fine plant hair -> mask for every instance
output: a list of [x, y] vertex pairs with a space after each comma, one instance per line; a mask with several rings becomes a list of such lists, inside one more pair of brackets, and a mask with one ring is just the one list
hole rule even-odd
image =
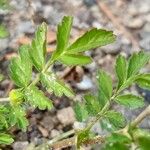
[[[112, 80], [110, 75], [101, 69], [97, 71], [96, 77], [98, 90], [96, 94], [92, 93], [85, 94], [82, 101], [75, 101], [73, 105], [74, 110], [77, 122], [85, 126], [82, 128], [74, 129], [60, 135], [51, 140], [48, 140], [44, 145], [48, 148], [59, 149], [74, 145], [76, 149], [82, 149], [84, 146], [89, 145], [100, 144], [100, 149], [105, 150], [124, 150], [133, 149], [148, 150], [150, 143], [150, 133], [138, 126], [143, 120], [145, 118], [150, 115], [150, 106], [145, 107], [144, 99], [142, 96], [127, 92], [123, 92], [129, 87], [135, 84], [145, 89], [150, 89], [150, 73], [141, 73], [140, 70], [150, 61], [150, 54], [147, 52], [141, 51], [131, 55], [128, 59], [121, 55], [118, 55], [115, 65], [115, 69], [117, 81], [116, 85], [112, 85]], [[108, 31], [104, 29], [99, 29], [93, 28], [82, 35], [72, 43], [69, 42], [73, 18], [66, 15], [58, 25], [57, 30], [57, 44], [56, 48], [50, 56], [47, 55], [47, 45], [46, 41], [47, 33], [47, 27], [46, 23], [42, 23], [37, 29], [34, 37], [30, 45], [22, 45], [19, 49], [18, 56], [13, 58], [10, 62], [9, 67], [9, 76], [17, 88], [11, 90], [8, 98], [0, 98], [0, 145], [9, 145], [14, 142], [14, 135], [10, 135], [11, 128], [15, 126], [19, 129], [25, 132], [29, 124], [26, 115], [29, 106], [43, 110], [49, 110], [53, 109], [53, 100], [51, 100], [45, 96], [45, 92], [53, 93], [58, 97], [66, 96], [70, 99], [74, 99], [75, 94], [71, 88], [58, 77], [51, 67], [57, 62], [67, 66], [85, 65], [92, 62], [92, 58], [84, 54], [85, 51], [110, 44], [111, 43], [115, 42], [116, 37], [112, 31]], [[115, 103], [131, 109], [136, 109], [144, 106], [144, 109], [134, 120], [126, 120], [125, 116], [111, 107]], [[92, 130], [94, 125], [98, 123], [105, 132], [105, 135], [98, 135]], [[33, 76], [33, 69], [35, 70], [37, 76]], [[41, 85], [43, 90], [40, 89]], [[70, 139], [69, 136], [73, 136]]]

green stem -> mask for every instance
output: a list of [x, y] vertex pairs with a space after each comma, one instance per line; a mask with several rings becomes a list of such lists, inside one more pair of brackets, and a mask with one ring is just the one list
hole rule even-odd
[[109, 108], [112, 100], [114, 100], [114, 99], [121, 91], [119, 88], [113, 95], [110, 99], [108, 102], [107, 100], [107, 102], [102, 109], [96, 116], [87, 126], [85, 130], [90, 130], [95, 124], [98, 120], [100, 120], [105, 113]]

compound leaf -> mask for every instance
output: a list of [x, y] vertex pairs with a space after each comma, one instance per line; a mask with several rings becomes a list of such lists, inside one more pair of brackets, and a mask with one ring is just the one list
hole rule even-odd
[[66, 55], [62, 55], [60, 58], [60, 61], [65, 64], [68, 65], [83, 65], [88, 64], [92, 62], [92, 59], [90, 57], [79, 54], [64, 54]]
[[74, 95], [73, 91], [69, 88], [70, 87], [66, 85], [63, 81], [59, 80], [55, 74], [53, 73], [42, 73], [41, 76], [41, 81], [44, 87], [46, 87], [47, 90], [51, 92], [53, 91], [55, 95], [61, 97], [63, 94], [68, 97], [73, 97]]
[[38, 27], [38, 28], [35, 34], [35, 37], [32, 42], [30, 51], [29, 51], [32, 62], [38, 71], [41, 71], [43, 68], [45, 64], [45, 61], [46, 47], [47, 27], [46, 23], [42, 23], [42, 25]]
[[37, 107], [42, 110], [47, 109], [51, 109], [53, 106], [52, 101], [47, 98], [42, 91], [37, 88], [36, 86], [32, 85], [25, 89], [24, 96], [25, 100], [31, 104], [32, 106]]
[[142, 97], [133, 95], [131, 94], [127, 94], [125, 95], [121, 95], [116, 97], [115, 101], [119, 104], [124, 105], [126, 107], [133, 109], [140, 108], [138, 107], [143, 107], [144, 106], [144, 102]]
[[89, 50], [97, 47], [106, 45], [115, 41], [115, 35], [113, 35], [113, 32], [100, 29], [98, 29], [94, 28], [87, 32], [79, 38], [72, 44], [68, 47], [67, 52], [70, 53], [77, 53]]
[[100, 105], [103, 107], [107, 101], [111, 98], [112, 94], [113, 87], [112, 86], [112, 80], [110, 76], [103, 71], [101, 71], [98, 73], [98, 77], [97, 79], [98, 83], [99, 93], [98, 93]]
[[28, 51], [30, 47], [28, 45], [24, 45], [20, 47], [19, 52], [19, 56], [15, 58], [12, 59], [9, 66], [10, 74], [11, 79], [12, 79], [17, 86], [22, 87], [26, 87], [29, 83], [31, 78], [32, 72], [32, 65], [30, 60]]

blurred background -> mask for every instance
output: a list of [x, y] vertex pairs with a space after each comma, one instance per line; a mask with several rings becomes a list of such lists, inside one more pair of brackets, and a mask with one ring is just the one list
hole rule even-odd
[[[150, 51], [150, 0], [74, 0], [10, 0], [7, 4], [2, 2], [8, 2], [5, 0], [0, 0], [1, 7], [0, 10], [0, 71], [5, 77], [0, 86], [0, 97], [6, 97], [11, 89], [14, 87], [8, 76], [8, 67], [9, 61], [12, 57], [17, 55], [17, 50], [20, 45], [30, 43], [34, 35], [36, 27], [44, 21], [48, 24], [48, 37], [47, 35], [48, 46], [47, 50], [50, 56], [56, 45], [56, 37], [57, 25], [61, 20], [63, 16], [68, 15], [74, 17], [73, 27], [71, 33], [71, 41], [73, 41], [89, 29], [94, 27], [99, 28], [103, 28], [109, 30], [113, 30], [117, 37], [117, 41], [113, 44], [87, 52], [85, 53], [93, 58], [93, 63], [82, 67], [78, 67], [68, 68], [59, 64], [60, 63], [54, 65], [54, 69], [64, 80], [70, 84], [73, 89], [77, 94], [76, 99], [81, 100], [82, 95], [90, 91], [95, 92], [97, 88], [95, 82], [96, 71], [99, 69], [103, 69], [110, 73], [115, 84], [116, 81], [113, 68], [116, 56], [121, 53], [127, 57], [134, 52], [143, 49], [146, 51]], [[45, 94], [54, 100], [55, 109], [52, 111], [46, 111], [32, 110], [28, 112], [28, 119], [31, 121], [27, 132], [24, 133], [16, 129], [12, 131], [16, 137], [16, 141], [12, 146], [6, 147], [6, 150], [12, 149], [17, 150], [25, 150], [31, 146], [31, 144], [35, 145], [39, 145], [48, 139], [50, 139], [64, 132], [71, 130], [75, 121], [75, 119], [72, 107], [73, 102], [65, 97], [59, 98], [53, 96], [47, 93]], [[134, 86], [127, 90], [144, 95], [146, 104], [150, 103], [150, 94], [148, 91], [140, 89], [139, 87]], [[129, 120], [133, 118], [138, 114], [140, 110], [132, 111], [128, 111], [123, 108], [117, 106], [113, 106], [127, 116]], [[142, 127], [150, 129], [150, 118], [143, 122]], [[141, 71], [146, 72], [150, 72], [150, 66], [148, 65]], [[100, 127], [96, 127], [94, 129], [97, 133], [101, 133]]]

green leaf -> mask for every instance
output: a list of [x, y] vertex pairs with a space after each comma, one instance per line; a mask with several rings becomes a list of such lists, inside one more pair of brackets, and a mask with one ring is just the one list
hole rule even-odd
[[57, 46], [56, 50], [53, 54], [51, 59], [54, 60], [55, 60], [67, 49], [69, 42], [70, 33], [72, 25], [73, 19], [73, 17], [67, 16], [65, 16], [62, 20], [62, 22], [58, 25], [57, 32]]
[[77, 121], [81, 122], [86, 120], [88, 116], [88, 112], [87, 112], [84, 104], [77, 102], [76, 102], [74, 106], [74, 110]]
[[126, 80], [127, 76], [127, 65], [126, 60], [124, 56], [119, 55], [116, 60], [116, 63], [115, 68], [118, 79], [118, 88], [119, 88], [123, 85]]
[[35, 37], [32, 42], [30, 51], [29, 51], [32, 62], [37, 70], [40, 71], [42, 70], [45, 64], [45, 60], [46, 48], [46, 43], [47, 31], [47, 27], [46, 23], [42, 23], [42, 25], [38, 27], [38, 28], [35, 34]]
[[29, 83], [31, 79], [32, 73], [32, 65], [30, 60], [28, 51], [30, 47], [28, 45], [24, 45], [20, 47], [19, 52], [19, 56], [15, 58], [12, 59], [9, 66], [10, 74], [11, 79], [12, 79], [17, 86], [22, 87], [26, 87]]
[[10, 144], [14, 142], [13, 137], [12, 139], [11, 135], [4, 133], [0, 133], [0, 144], [10, 145]]
[[124, 105], [124, 106], [129, 108], [134, 109], [141, 107], [145, 106], [144, 105], [144, 102], [142, 97], [136, 96], [131, 94], [127, 94], [125, 95], [121, 95], [116, 97], [115, 101], [119, 104]]
[[126, 136], [122, 134], [116, 133], [112, 133], [111, 135], [106, 138], [106, 141], [110, 143], [115, 143], [119, 142], [120, 143], [130, 143], [131, 141], [131, 139], [130, 139]]
[[113, 143], [109, 143], [101, 150], [129, 150], [129, 149], [126, 145], [119, 143], [115, 143], [111, 144]]
[[134, 53], [129, 59], [128, 69], [128, 73], [127, 78], [128, 78], [137, 74], [143, 66], [147, 63], [148, 63], [148, 62], [150, 58], [150, 54], [142, 51], [138, 53]]
[[90, 57], [78, 54], [64, 54], [66, 55], [62, 55], [60, 58], [60, 60], [63, 64], [70, 65], [83, 65], [88, 64], [92, 62], [92, 59]]
[[74, 95], [73, 91], [69, 88], [70, 87], [66, 85], [63, 81], [59, 80], [55, 74], [53, 73], [42, 73], [40, 79], [41, 77], [41, 81], [44, 86], [44, 88], [45, 86], [47, 90], [51, 92], [53, 91], [55, 95], [61, 97], [63, 94], [67, 96], [68, 97], [73, 97]]
[[90, 94], [88, 94], [84, 96], [86, 108], [89, 114], [94, 116], [95, 115], [100, 111], [100, 105], [96, 97]]
[[6, 113], [2, 113], [1, 111], [0, 116], [0, 130], [3, 130], [8, 128], [9, 127], [8, 124], [6, 116]]
[[9, 34], [9, 33], [5, 26], [1, 25], [0, 26], [0, 38], [5, 38], [10, 35]]
[[25, 89], [24, 96], [26, 101], [30, 103], [32, 106], [37, 107], [42, 110], [49, 109], [51, 109], [53, 106], [52, 101], [47, 98], [42, 91], [37, 88], [37, 87], [32, 85], [32, 86], [29, 87]]
[[113, 87], [112, 86], [112, 80], [110, 76], [103, 71], [102, 71], [98, 72], [97, 80], [98, 82], [99, 93], [98, 93], [100, 105], [103, 107], [106, 103], [111, 98], [112, 94]]
[[119, 128], [123, 127], [125, 124], [125, 119], [123, 115], [121, 113], [117, 112], [116, 112], [112, 110], [113, 111], [110, 111], [106, 112], [105, 117], [109, 119], [110, 122], [114, 127]]
[[135, 81], [139, 86], [145, 89], [150, 89], [150, 74], [140, 74], [142, 75], [138, 75]]
[[115, 41], [115, 35], [113, 35], [113, 32], [100, 29], [98, 29], [94, 28], [87, 32], [79, 38], [72, 44], [68, 47], [67, 52], [70, 53], [76, 53], [85, 51], [98, 47], [106, 45]]
[[150, 142], [150, 138], [144, 137], [140, 137], [138, 141], [139, 147], [140, 145], [140, 150], [149, 150]]
[[19, 106], [14, 106], [16, 107], [10, 107], [9, 120], [9, 121], [11, 125], [12, 126], [17, 125], [17, 127], [23, 131], [26, 131], [26, 129], [29, 123], [28, 122], [27, 118], [26, 117], [26, 113], [25, 109]]

